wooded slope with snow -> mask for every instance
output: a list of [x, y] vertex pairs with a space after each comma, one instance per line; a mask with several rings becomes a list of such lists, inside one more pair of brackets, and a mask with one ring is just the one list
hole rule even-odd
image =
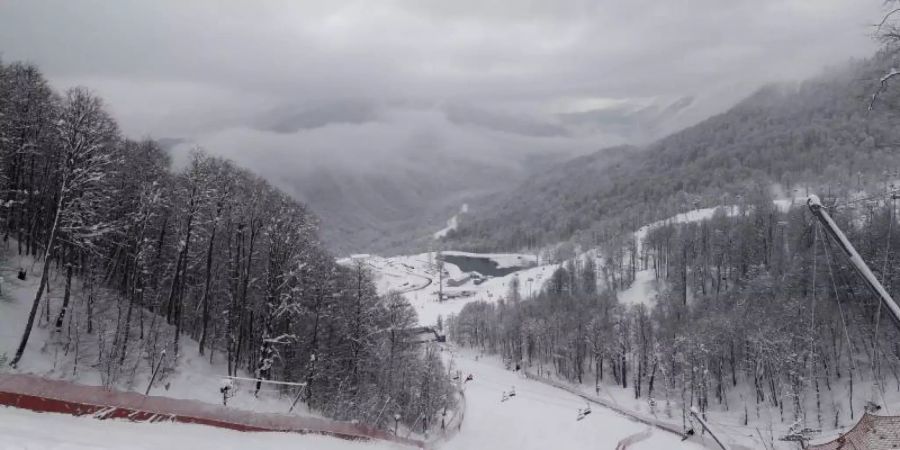
[[55, 93], [35, 66], [20, 63], [0, 64], [0, 231], [3, 237], [5, 274], [11, 278], [21, 269], [28, 280], [6, 295], [3, 320], [4, 347], [0, 351], [3, 362], [28, 371], [29, 348], [40, 348], [76, 372], [95, 371], [102, 385], [130, 387], [159, 367], [157, 386], [169, 384], [167, 377], [195, 358], [204, 358], [220, 367], [223, 375], [245, 375], [306, 384], [302, 399], [312, 411], [331, 417], [386, 426], [396, 412], [409, 425], [452, 404], [452, 396], [439, 357], [412, 344], [402, 330], [416, 324], [415, 312], [404, 298], [379, 296], [366, 269], [338, 266], [317, 238], [317, 221], [303, 205], [255, 175], [223, 159], [196, 151], [184, 167], [173, 169], [167, 153], [151, 140], [137, 142], [123, 138], [100, 98], [83, 87]]
[[[468, 303], [450, 324], [450, 339], [463, 345], [498, 354], [508, 361], [520, 361], [531, 370], [620, 401], [626, 407], [679, 425], [690, 407], [698, 408], [736, 440], [756, 448], [777, 444], [779, 449], [791, 445], [778, 440], [808, 427], [807, 437], [829, 435], [854, 424], [866, 408], [877, 406], [880, 413], [897, 414], [900, 409], [900, 357], [894, 344], [900, 339], [900, 331], [831, 239], [802, 202], [789, 209], [762, 196], [737, 207], [722, 208], [712, 215], [696, 214], [697, 221], [663, 222], [636, 235], [644, 240], [639, 247], [633, 241], [615, 254], [608, 249], [560, 265], [532, 299], [511, 291], [502, 301]], [[888, 194], [866, 202], [847, 202], [831, 214], [890, 293], [900, 290], [900, 233], [896, 209]], [[632, 292], [635, 282], [646, 285]]]

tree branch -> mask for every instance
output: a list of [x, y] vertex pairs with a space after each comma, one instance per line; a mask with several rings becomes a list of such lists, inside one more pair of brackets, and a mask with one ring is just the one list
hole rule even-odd
[[886, 89], [888, 81], [896, 76], [900, 75], [900, 71], [895, 68], [891, 69], [892, 70], [880, 79], [880, 84], [878, 88], [875, 93], [873, 93], [870, 103], [868, 107], [868, 111], [872, 111], [879, 95]]

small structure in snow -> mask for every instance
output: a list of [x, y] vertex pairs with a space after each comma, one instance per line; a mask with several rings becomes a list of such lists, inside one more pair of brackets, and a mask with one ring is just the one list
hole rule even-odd
[[578, 421], [582, 420], [588, 415], [592, 412], [589, 404], [587, 404], [584, 409], [580, 408], [579, 407], [576, 420]]
[[502, 397], [501, 402], [504, 402], [508, 400], [516, 395], [515, 388], [516, 387], [512, 386], [510, 391], [503, 391], [502, 393]]
[[223, 405], [227, 406], [228, 399], [234, 396], [234, 380], [226, 377], [221, 380], [220, 387], [220, 392], [222, 395]]

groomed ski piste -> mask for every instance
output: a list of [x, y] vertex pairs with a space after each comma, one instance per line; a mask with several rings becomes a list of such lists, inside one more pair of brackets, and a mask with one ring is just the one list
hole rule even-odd
[[[693, 442], [684, 442], [676, 434], [658, 430], [595, 404], [589, 404], [581, 397], [537, 381], [526, 379], [520, 374], [506, 369], [499, 360], [473, 352], [451, 350], [454, 366], [464, 374], [472, 374], [473, 380], [465, 383], [466, 415], [459, 434], [439, 447], [450, 450], [489, 449], [529, 450], [564, 449], [616, 449], [657, 450], [700, 449], [705, 447]], [[579, 409], [590, 408], [591, 413], [578, 420]], [[515, 395], [503, 401], [504, 393], [508, 394], [514, 390]]]

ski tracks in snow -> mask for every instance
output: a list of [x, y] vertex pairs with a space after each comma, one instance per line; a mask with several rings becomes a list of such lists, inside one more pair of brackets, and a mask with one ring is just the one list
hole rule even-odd
[[629, 449], [631, 445], [644, 440], [648, 439], [652, 435], [652, 431], [649, 427], [647, 429], [629, 436], [619, 441], [616, 447], [616, 450], [625, 450]]

